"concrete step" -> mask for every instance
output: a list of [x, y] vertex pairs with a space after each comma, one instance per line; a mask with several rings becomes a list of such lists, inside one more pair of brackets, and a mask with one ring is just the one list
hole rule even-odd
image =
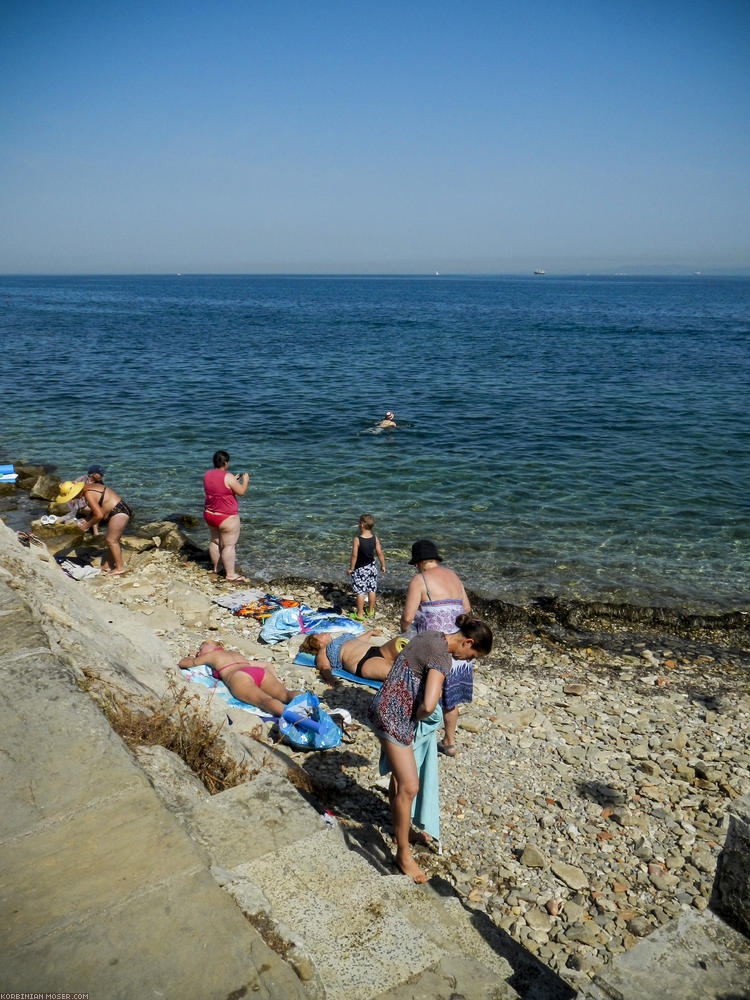
[[160, 800], [145, 775], [89, 697], [76, 686], [71, 672], [52, 654], [30, 611], [1, 578], [0, 597], [4, 652], [0, 664], [0, 800], [0, 905], [2, 989], [11, 992], [84, 992], [111, 1000], [164, 996], [215, 998], [250, 995], [276, 1000], [306, 996], [296, 975], [267, 945], [209, 873], [206, 857]]
[[364, 857], [349, 848], [331, 831], [324, 830], [274, 852], [273, 862], [263, 857], [235, 867], [237, 874], [247, 876], [269, 899], [274, 915], [303, 935], [309, 951], [314, 954], [329, 1000], [368, 1000], [409, 981], [415, 974], [433, 969], [448, 956], [474, 960], [465, 964], [461, 993], [467, 996], [517, 997], [516, 992], [508, 987], [501, 993], [485, 994], [482, 983], [496, 989], [514, 973], [512, 967], [473, 928], [457, 896], [442, 898], [429, 886], [418, 886], [401, 874], [381, 875]]
[[140, 761], [166, 802], [209, 855], [217, 880], [233, 895], [241, 909], [296, 969], [310, 997], [331, 1000], [356, 1000], [469, 997], [473, 1000], [514, 1000], [519, 994], [509, 981], [523, 983], [523, 997], [548, 1000], [572, 997], [573, 991], [494, 926], [484, 914], [474, 912], [443, 882], [418, 886], [375, 855], [349, 848], [343, 825], [328, 826], [315, 807], [303, 797], [285, 773], [289, 761], [280, 754], [251, 781], [211, 797], [198, 786], [177, 757], [159, 746], [139, 751]]
[[669, 997], [684, 1000], [748, 1000], [750, 996], [750, 940], [732, 928], [708, 909], [701, 913], [691, 910], [654, 931], [629, 951], [619, 956], [598, 975], [592, 984], [581, 986], [585, 1000], [664, 1000]]

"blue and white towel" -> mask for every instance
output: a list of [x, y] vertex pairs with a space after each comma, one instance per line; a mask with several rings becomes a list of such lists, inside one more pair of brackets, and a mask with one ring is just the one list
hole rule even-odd
[[207, 665], [199, 665], [181, 670], [182, 675], [189, 680], [210, 689], [229, 706], [239, 708], [266, 718], [268, 714], [258, 707], [242, 701], [234, 697], [227, 686], [221, 681], [213, 677], [211, 667]]
[[[361, 684], [379, 690], [382, 685], [382, 681], [375, 680], [362, 677], [345, 670], [339, 669], [333, 669], [331, 672], [333, 676], [355, 683]], [[294, 664], [315, 667], [315, 663], [316, 659], [315, 654], [299, 652], [294, 660]]]

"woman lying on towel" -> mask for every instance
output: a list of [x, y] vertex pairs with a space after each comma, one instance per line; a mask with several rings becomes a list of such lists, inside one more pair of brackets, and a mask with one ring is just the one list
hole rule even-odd
[[381, 629], [373, 629], [360, 634], [343, 632], [335, 635], [329, 632], [308, 635], [300, 646], [300, 652], [316, 655], [316, 665], [326, 683], [333, 683], [332, 669], [343, 670], [368, 680], [383, 680], [388, 674], [398, 653], [397, 645], [398, 639], [392, 639], [382, 645], [375, 645], [370, 641], [372, 637], [383, 634]]
[[287, 690], [275, 673], [273, 666], [269, 663], [245, 660], [237, 650], [225, 650], [220, 643], [212, 641], [204, 641], [196, 653], [180, 660], [179, 667], [183, 669], [205, 664], [211, 667], [213, 676], [225, 683], [235, 698], [257, 707], [271, 715], [279, 717], [288, 703], [302, 692]]

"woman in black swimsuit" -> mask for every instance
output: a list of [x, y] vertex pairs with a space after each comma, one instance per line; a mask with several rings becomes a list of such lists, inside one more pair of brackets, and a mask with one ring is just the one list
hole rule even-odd
[[388, 674], [399, 651], [399, 636], [381, 645], [372, 645], [372, 637], [383, 634], [381, 629], [372, 629], [361, 634], [341, 633], [335, 636], [329, 632], [308, 635], [300, 646], [300, 651], [315, 655], [317, 668], [327, 683], [333, 683], [332, 669], [344, 670], [358, 677], [370, 680], [383, 680]]
[[104, 469], [99, 465], [92, 465], [88, 471], [88, 476], [84, 486], [83, 495], [92, 513], [90, 519], [77, 522], [83, 532], [91, 529], [95, 535], [99, 534], [98, 528], [101, 523], [107, 524], [107, 544], [109, 551], [106, 561], [112, 566], [111, 570], [104, 569], [114, 575], [119, 575], [125, 572], [120, 539], [133, 515], [132, 509], [112, 488], [103, 484]]

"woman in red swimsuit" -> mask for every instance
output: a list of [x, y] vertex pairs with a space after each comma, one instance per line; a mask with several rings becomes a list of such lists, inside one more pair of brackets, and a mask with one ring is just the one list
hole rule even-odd
[[240, 519], [238, 509], [237, 496], [244, 496], [248, 488], [249, 474], [244, 472], [239, 478], [228, 472], [230, 457], [226, 451], [218, 450], [213, 457], [214, 468], [206, 472], [203, 478], [205, 494], [204, 517], [211, 533], [209, 552], [214, 574], [218, 573], [219, 561], [223, 563], [226, 579], [231, 582], [244, 582], [246, 578], [235, 573], [236, 547], [240, 532]]
[[246, 660], [237, 650], [226, 650], [218, 643], [211, 640], [202, 643], [196, 653], [180, 660], [179, 667], [183, 669], [205, 664], [211, 667], [215, 678], [222, 680], [227, 686], [235, 698], [257, 707], [277, 717], [281, 715], [286, 705], [301, 692], [287, 690], [275, 673], [273, 666], [269, 663]]

